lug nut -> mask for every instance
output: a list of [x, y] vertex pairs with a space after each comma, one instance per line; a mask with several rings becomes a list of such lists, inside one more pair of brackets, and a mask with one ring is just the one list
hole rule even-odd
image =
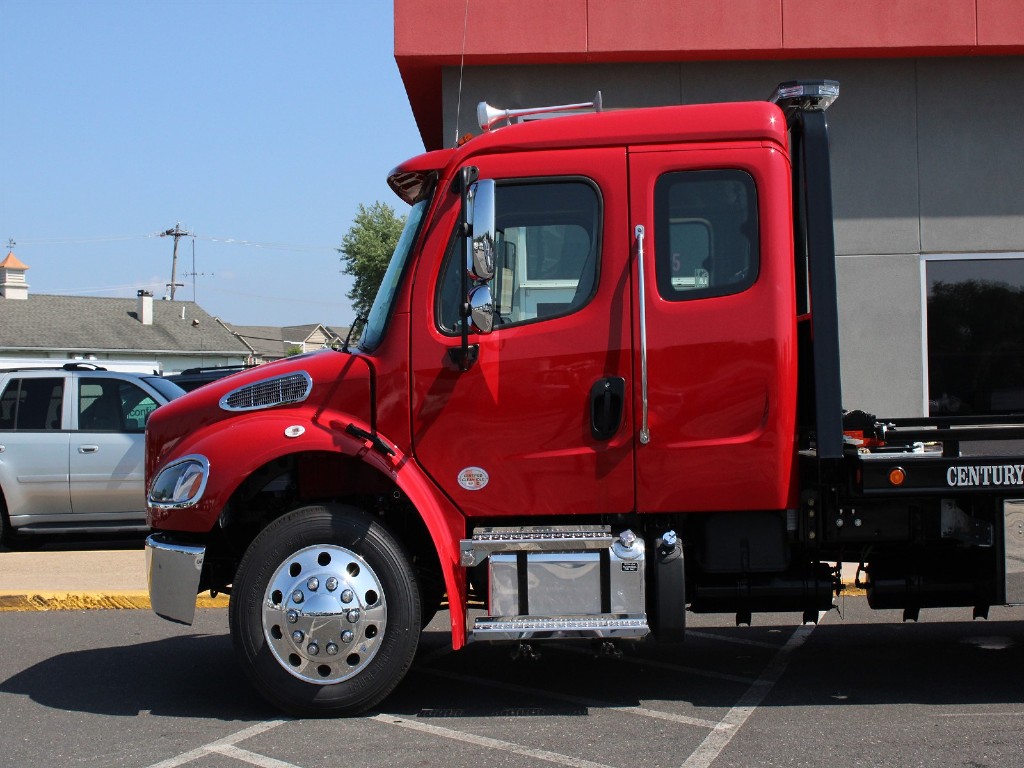
[[304, 600], [304, 593], [300, 590], [296, 590], [292, 593], [291, 598], [294, 603], [301, 604]]
[[310, 655], [314, 656], [318, 655], [320, 650], [318, 644], [312, 641], [307, 647], [307, 651]]
[[294, 642], [297, 644], [301, 643], [305, 637], [304, 633], [300, 630], [295, 630], [291, 636]]
[[346, 589], [341, 593], [340, 598], [342, 602], [346, 604], [351, 602], [354, 598], [354, 593], [351, 589]]
[[307, 582], [306, 587], [311, 591], [316, 591], [319, 587], [319, 580], [315, 577], [311, 577]]
[[326, 645], [326, 653], [332, 656], [337, 654], [339, 649], [336, 643], [331, 642]]
[[354, 638], [354, 634], [351, 630], [346, 630], [341, 633], [341, 638], [342, 642], [348, 644], [352, 642]]
[[325, 583], [326, 589], [331, 592], [335, 591], [338, 586], [338, 579], [332, 576], [327, 579]]
[[298, 612], [294, 609], [289, 609], [286, 613], [286, 618], [288, 622], [293, 624], [297, 622], [299, 616]]
[[353, 624], [357, 623], [360, 619], [360, 613], [359, 609], [353, 609], [347, 612], [347, 620]]

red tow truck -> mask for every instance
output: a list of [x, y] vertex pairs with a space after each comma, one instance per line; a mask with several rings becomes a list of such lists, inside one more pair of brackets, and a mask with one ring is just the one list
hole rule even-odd
[[988, 442], [1024, 439], [1024, 419], [888, 419], [842, 409], [827, 109], [838, 94], [838, 82], [783, 83], [770, 100], [585, 113], [532, 120], [534, 110], [478, 109], [483, 133], [458, 147], [417, 156], [390, 172], [390, 186], [410, 207], [405, 228], [356, 347], [291, 357], [210, 383], [157, 410], [147, 430], [148, 568], [152, 608], [166, 619], [191, 624], [199, 591], [230, 593], [229, 626], [241, 665], [256, 688], [276, 706], [296, 714], [352, 714], [377, 704], [398, 684], [413, 660], [421, 630], [447, 598], [453, 649], [475, 640], [534, 646], [548, 640], [681, 642], [688, 612], [728, 612], [745, 624], [758, 611], [794, 611], [813, 622], [841, 589], [840, 564], [857, 563], [872, 607], [902, 608], [909, 619], [929, 606], [964, 606], [983, 616], [990, 607], [1024, 600], [1024, 514], [1007, 500], [1024, 497], [1024, 456], [996, 453]]

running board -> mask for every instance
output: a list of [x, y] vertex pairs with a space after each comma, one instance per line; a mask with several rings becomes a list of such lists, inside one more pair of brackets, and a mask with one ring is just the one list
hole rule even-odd
[[503, 641], [581, 639], [591, 639], [642, 638], [650, 633], [646, 615], [598, 614], [585, 616], [486, 616], [475, 619], [470, 635], [470, 641]]

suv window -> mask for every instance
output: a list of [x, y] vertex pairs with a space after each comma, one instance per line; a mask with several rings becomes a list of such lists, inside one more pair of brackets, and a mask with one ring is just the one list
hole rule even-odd
[[137, 386], [127, 381], [117, 379], [91, 378], [79, 380], [79, 431], [90, 431], [143, 432], [149, 415], [160, 405], [150, 395]]
[[9, 381], [0, 398], [0, 430], [39, 431], [60, 430], [62, 426], [63, 378], [14, 378]]
[[[597, 189], [589, 181], [560, 179], [555, 181], [520, 183], [500, 183], [496, 190], [496, 214], [495, 275], [491, 284], [499, 325], [503, 326], [568, 314], [582, 307], [592, 295], [596, 282], [600, 244], [601, 205]], [[461, 277], [464, 261], [460, 238], [455, 237], [449, 249], [438, 299], [438, 324], [443, 331], [454, 333], [460, 329]]]
[[655, 213], [656, 275], [658, 291], [662, 298], [673, 301], [722, 296], [738, 293], [750, 287], [758, 276], [759, 260], [756, 188], [751, 175], [741, 170], [675, 171], [660, 177], [655, 186]]

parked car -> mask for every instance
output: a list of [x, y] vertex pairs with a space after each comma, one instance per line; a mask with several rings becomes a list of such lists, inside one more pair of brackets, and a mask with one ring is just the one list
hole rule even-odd
[[252, 366], [232, 365], [230, 366], [217, 366], [190, 368], [177, 373], [164, 375], [165, 379], [176, 384], [186, 391], [191, 391], [206, 384], [224, 377], [247, 369]]
[[0, 370], [0, 541], [9, 547], [32, 534], [80, 532], [117, 533], [146, 530], [144, 480], [144, 434], [149, 415], [161, 405], [185, 393], [183, 389], [159, 376], [110, 371], [92, 365], [68, 364], [60, 368]]

